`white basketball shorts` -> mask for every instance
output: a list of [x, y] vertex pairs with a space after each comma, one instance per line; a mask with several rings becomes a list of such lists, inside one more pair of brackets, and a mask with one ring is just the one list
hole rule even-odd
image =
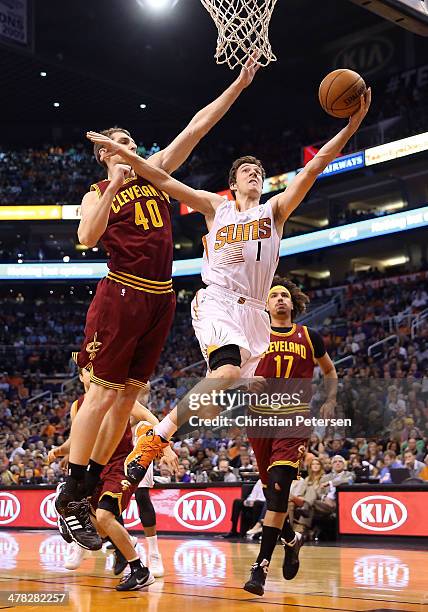
[[240, 346], [241, 355], [241, 378], [252, 378], [260, 359], [269, 346], [270, 336], [270, 320], [265, 308], [265, 304], [257, 300], [243, 296], [231, 291], [215, 285], [210, 285], [205, 289], [199, 290], [191, 303], [192, 323], [204, 358], [209, 368], [209, 356], [211, 352], [221, 347], [232, 344]]

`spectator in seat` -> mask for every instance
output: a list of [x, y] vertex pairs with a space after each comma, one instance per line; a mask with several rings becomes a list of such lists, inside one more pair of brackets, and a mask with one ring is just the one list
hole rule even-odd
[[254, 469], [249, 456], [248, 454], [241, 454], [240, 458], [240, 462], [241, 464], [238, 470], [238, 471], [242, 479], [242, 473], [245, 472], [252, 472]]
[[229, 482], [237, 482], [238, 478], [235, 474], [227, 459], [223, 459], [219, 461], [219, 465], [215, 467], [211, 473], [210, 478], [212, 481]]
[[[231, 521], [232, 523], [230, 532], [223, 537], [227, 538], [244, 537], [248, 530], [260, 521], [260, 517], [265, 503], [265, 497], [263, 492], [263, 488], [260, 478], [249, 494], [245, 499], [238, 498], [233, 501]], [[240, 527], [238, 533], [238, 523], [240, 517]]]
[[404, 461], [404, 465], [409, 471], [411, 478], [418, 478], [420, 473], [424, 468], [425, 464], [420, 461], [416, 460], [416, 455], [410, 450], [405, 450], [403, 457]]
[[344, 448], [344, 442], [343, 438], [339, 435], [335, 435], [332, 441], [330, 446], [327, 450], [328, 455], [331, 457], [339, 455], [345, 459], [349, 459], [349, 451]]
[[45, 484], [51, 485], [59, 483], [58, 482], [58, 480], [54, 470], [50, 467], [48, 467], [45, 473], [42, 478], [42, 483]]
[[403, 464], [399, 461], [397, 459], [396, 453], [392, 451], [385, 451], [383, 459], [383, 466], [380, 471], [380, 481], [379, 479], [380, 484], [388, 484], [392, 482], [391, 478], [390, 469], [401, 468], [403, 467]]
[[186, 470], [185, 466], [181, 463], [182, 464], [179, 464], [176, 476], [176, 482], [182, 482], [186, 483], [191, 482], [191, 478], [190, 473]]
[[12, 472], [10, 471], [8, 467], [3, 467], [1, 468], [0, 477], [0, 482], [2, 486], [13, 486], [17, 483]]
[[41, 479], [35, 476], [32, 468], [26, 468], [24, 472], [24, 476], [19, 479], [19, 484], [22, 485], [33, 485], [40, 484]]

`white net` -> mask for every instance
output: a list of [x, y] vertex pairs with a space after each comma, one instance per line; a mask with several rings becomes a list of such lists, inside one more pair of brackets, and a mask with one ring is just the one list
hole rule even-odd
[[204, 7], [208, 10], [218, 29], [217, 47], [215, 57], [218, 64], [227, 63], [231, 70], [238, 65], [244, 65], [247, 59], [252, 56], [259, 65], [265, 66], [276, 59], [271, 47], [268, 36], [271, 17], [276, 4], [277, 0], [201, 0]]

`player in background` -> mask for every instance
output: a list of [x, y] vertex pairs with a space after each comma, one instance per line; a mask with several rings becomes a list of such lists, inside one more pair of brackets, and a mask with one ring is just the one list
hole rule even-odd
[[265, 307], [278, 259], [280, 243], [285, 222], [302, 201], [322, 171], [336, 158], [359, 127], [370, 107], [371, 93], [369, 88], [361, 98], [360, 109], [349, 120], [346, 126], [319, 150], [317, 154], [293, 180], [284, 192], [273, 197], [264, 204], [260, 203], [265, 172], [260, 161], [253, 157], [244, 157], [235, 161], [230, 172], [229, 185], [235, 196], [235, 202], [231, 202], [217, 194], [193, 189], [176, 180], [160, 169], [152, 166], [130, 149], [100, 134], [89, 132], [88, 139], [105, 148], [107, 156], [121, 155], [138, 175], [144, 176], [159, 188], [203, 214], [207, 223], [208, 233], [203, 239], [205, 250], [203, 258], [202, 279], [208, 287], [198, 292], [192, 304], [193, 325], [210, 372], [208, 379], [196, 385], [170, 413], [156, 427], [140, 437], [134, 450], [126, 461], [125, 470], [130, 481], [140, 480], [153, 459], [178, 428], [178, 413], [186, 423], [190, 416], [189, 405], [190, 396], [228, 388], [241, 378], [253, 376], [259, 359], [269, 346], [270, 326]]
[[[275, 277], [268, 297], [267, 308], [270, 318], [271, 333], [269, 346], [259, 363], [255, 374], [266, 379], [296, 379], [297, 385], [279, 383], [278, 391], [287, 391], [291, 396], [295, 386], [300, 391], [301, 402], [298, 413], [310, 417], [311, 386], [315, 365], [319, 366], [323, 374], [327, 396], [320, 412], [323, 417], [332, 417], [336, 403], [337, 375], [334, 365], [326, 351], [322, 337], [313, 329], [295, 322], [295, 318], [304, 313], [309, 299], [294, 283], [285, 278]], [[248, 436], [256, 457], [267, 503], [267, 510], [264, 521], [259, 554], [251, 570], [251, 576], [243, 589], [257, 595], [263, 595], [268, 569], [279, 535], [284, 546], [283, 576], [287, 580], [294, 579], [299, 569], [299, 551], [303, 543], [302, 535], [294, 532], [287, 515], [287, 510], [291, 484], [297, 479], [299, 463], [305, 451], [310, 433], [306, 427], [288, 431], [286, 437], [263, 438], [260, 431], [255, 435], [248, 431]], [[260, 410], [250, 407], [255, 414]], [[302, 379], [308, 379], [307, 386]]]
[[[149, 563], [153, 562], [153, 573], [142, 564], [131, 539], [121, 520], [122, 513], [126, 508], [136, 490], [136, 486], [130, 486], [126, 482], [123, 466], [124, 459], [132, 448], [133, 443], [131, 426], [137, 431], [139, 427], [158, 424], [158, 419], [137, 400], [132, 409], [129, 422], [123, 436], [109, 461], [102, 472], [100, 480], [90, 500], [83, 503], [91, 506], [95, 513], [92, 517], [92, 521], [101, 537], [108, 537], [113, 544], [115, 551], [114, 575], [119, 575], [129, 563], [130, 573], [123, 577], [116, 590], [136, 590], [147, 586], [153, 582], [154, 578], [162, 576], [164, 572], [161, 558], [158, 550], [156, 555], [152, 555], [149, 544]], [[73, 543], [66, 562], [67, 569], [77, 569], [84, 558], [85, 551], [64, 527], [64, 519], [58, 514], [59, 529], [64, 538]], [[60, 446], [51, 450], [48, 457], [49, 461], [68, 455], [70, 448], [70, 438]], [[178, 464], [177, 456], [169, 446], [165, 451], [164, 461], [175, 471]], [[72, 406], [70, 415], [73, 422], [83, 402], [84, 396], [81, 396]], [[85, 368], [80, 375], [86, 393], [90, 386], [90, 374]], [[148, 507], [140, 510], [140, 514], [150, 513], [150, 504], [154, 515], [154, 510], [150, 500]], [[147, 472], [147, 482], [152, 474], [152, 467]], [[58, 490], [63, 487], [65, 483], [60, 483]], [[158, 547], [152, 544], [151, 549], [154, 550]]]
[[[99, 534], [89, 528], [85, 506], [76, 503], [94, 491], [100, 475], [125, 431], [130, 412], [139, 393], [151, 376], [157, 363], [172, 322], [175, 310], [175, 297], [172, 286], [173, 245], [169, 197], [136, 174], [122, 155], [108, 156], [105, 147], [95, 144], [94, 155], [107, 172], [107, 179], [93, 185], [82, 201], [82, 217], [78, 230], [79, 241], [88, 246], [95, 246], [99, 240], [110, 255], [108, 276], [99, 282], [96, 293], [87, 313], [84, 343], [76, 358], [80, 368], [91, 365], [91, 385], [72, 426], [68, 477], [55, 502], [57, 511], [64, 519], [66, 527], [73, 523], [73, 537], [85, 547], [96, 551], [101, 545]], [[250, 60], [235, 81], [219, 98], [197, 113], [187, 127], [170, 145], [147, 160], [148, 166], [172, 173], [186, 160], [196, 145], [224, 115], [246, 87], [251, 83], [258, 67]], [[129, 132], [120, 128], [112, 128], [105, 132], [126, 151], [135, 153], [137, 146]]]

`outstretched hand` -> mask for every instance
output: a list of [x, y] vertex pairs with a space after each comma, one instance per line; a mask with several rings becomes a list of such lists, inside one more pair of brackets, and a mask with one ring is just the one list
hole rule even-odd
[[109, 158], [118, 153], [123, 149], [123, 145], [114, 141], [107, 136], [93, 131], [88, 131], [86, 134], [87, 138], [92, 142], [101, 145], [102, 148], [105, 149], [105, 158]]
[[243, 88], [247, 87], [251, 84], [253, 80], [255, 75], [261, 66], [255, 62], [257, 62], [257, 55], [253, 54], [247, 60], [245, 64], [242, 68], [238, 79]]
[[350, 117], [349, 121], [349, 125], [355, 133], [356, 129], [357, 130], [367, 114], [370, 107], [371, 101], [371, 88], [369, 87], [366, 91], [361, 97], [360, 109]]

